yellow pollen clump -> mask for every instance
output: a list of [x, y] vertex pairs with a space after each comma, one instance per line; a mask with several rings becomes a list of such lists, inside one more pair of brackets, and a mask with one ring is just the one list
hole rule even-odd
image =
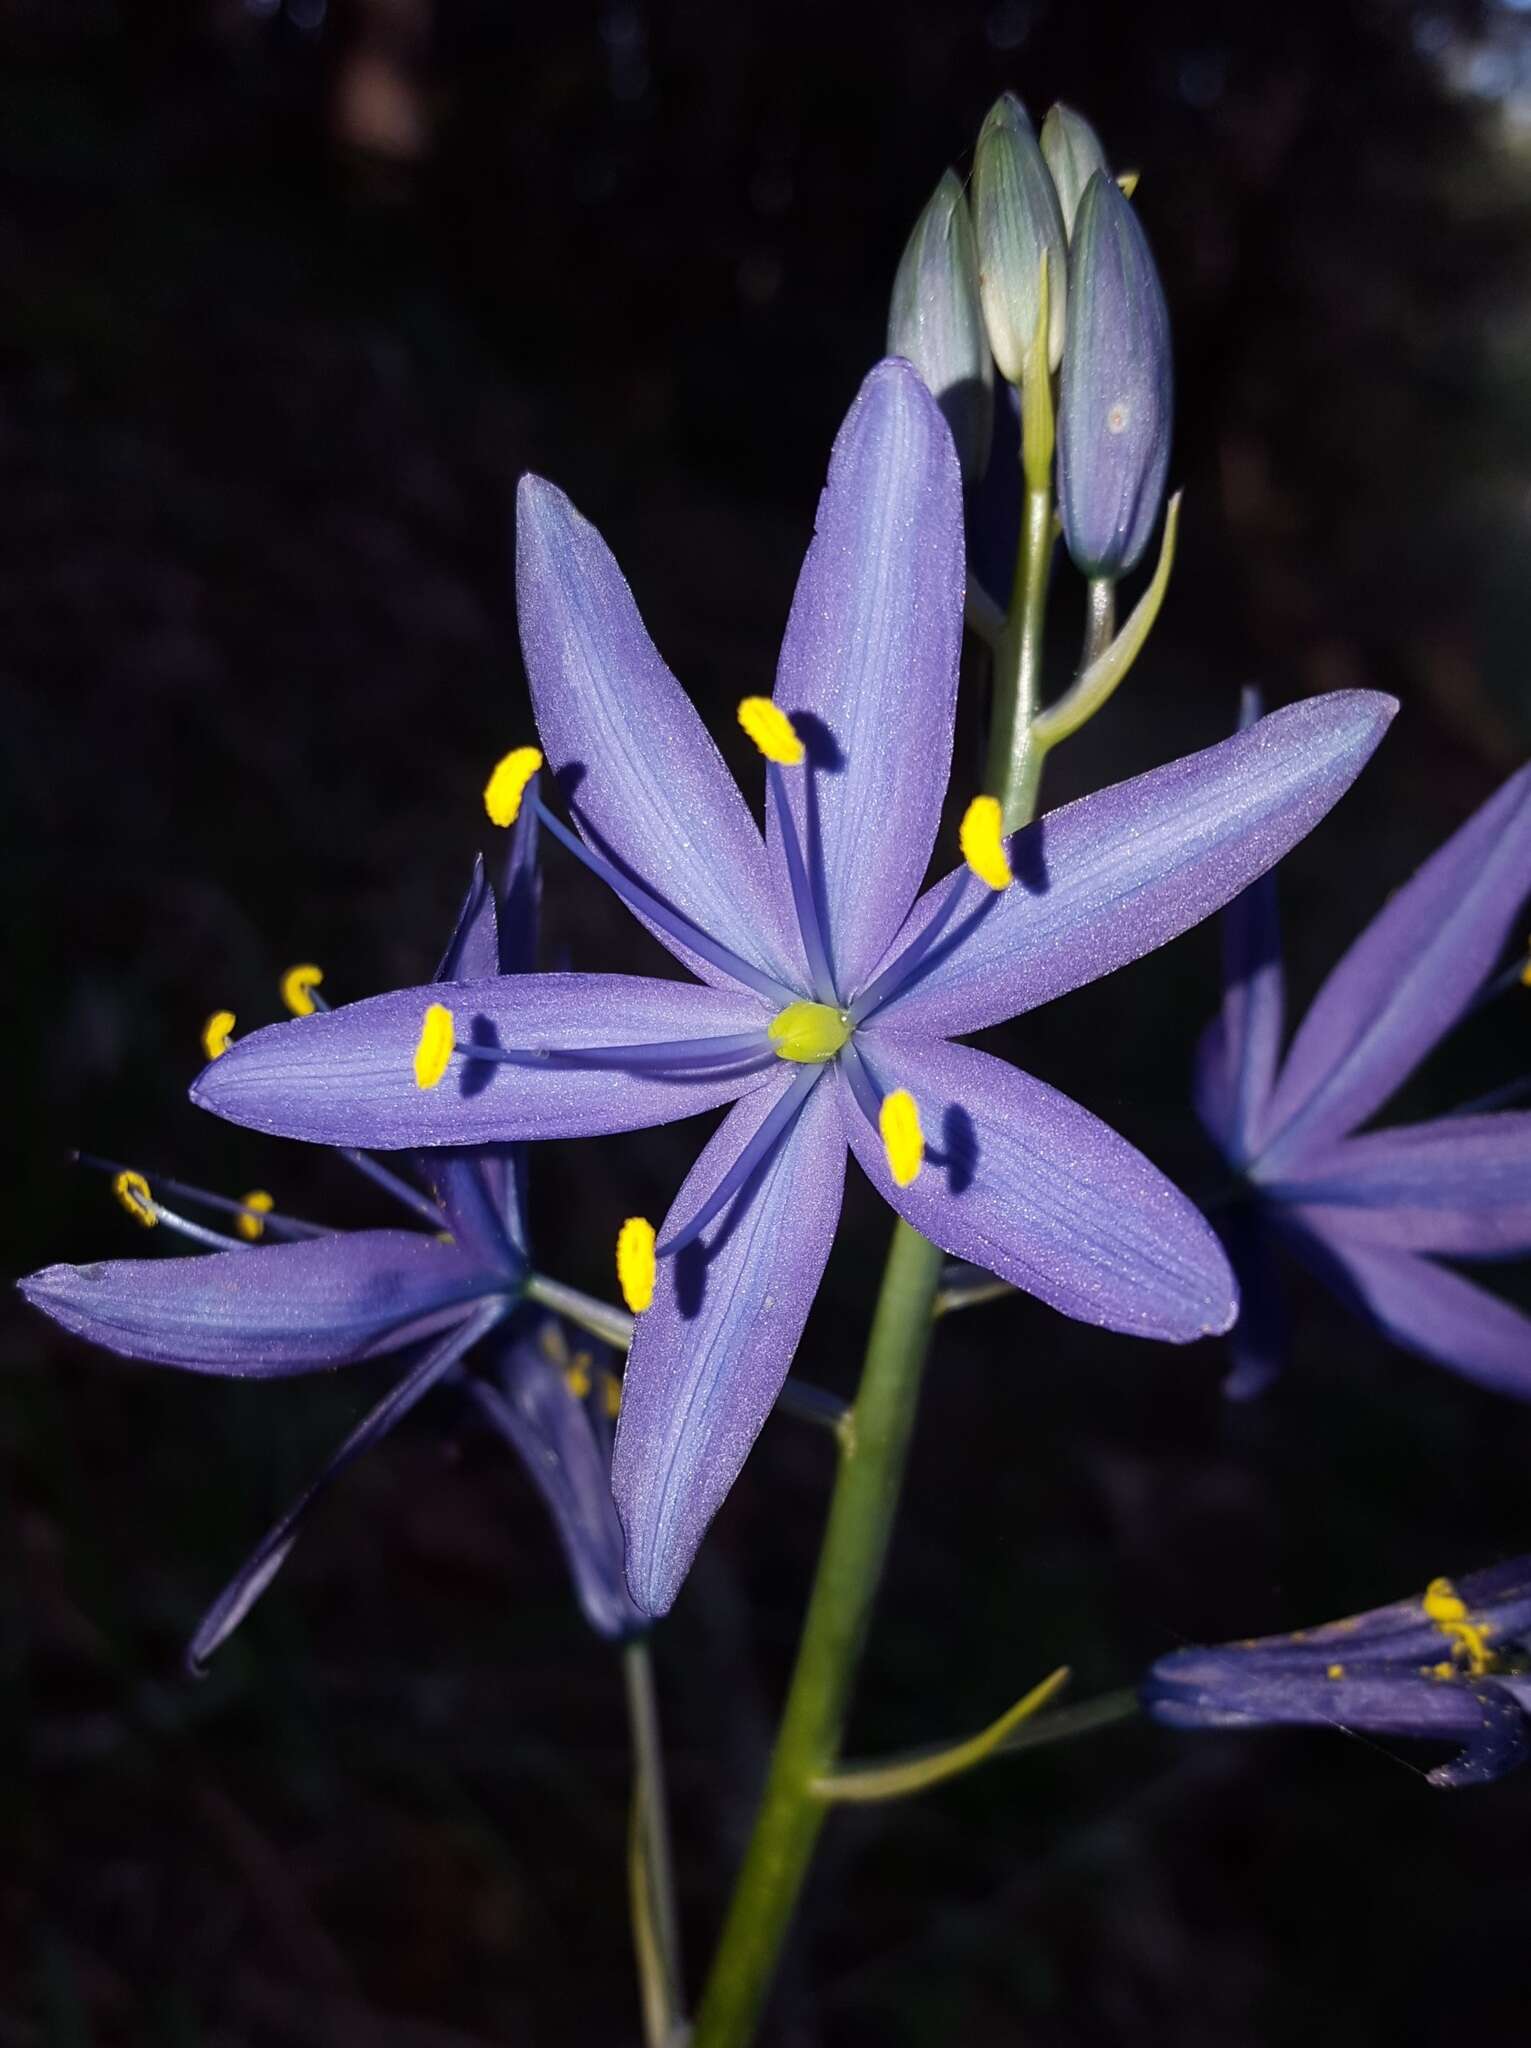
[[543, 754], [535, 746], [521, 746], [506, 754], [494, 767], [484, 789], [484, 803], [489, 818], [496, 826], [507, 827], [516, 821], [528, 785], [543, 765]]
[[201, 1041], [205, 1055], [210, 1060], [214, 1060], [226, 1053], [229, 1048], [236, 1019], [234, 1012], [227, 1010], [218, 1010], [208, 1017], [203, 1028]]
[[1474, 1622], [1450, 1579], [1443, 1576], [1431, 1581], [1423, 1597], [1424, 1612], [1451, 1644], [1454, 1656], [1460, 1654], [1470, 1675], [1483, 1676], [1497, 1668], [1497, 1661], [1487, 1642], [1490, 1631], [1484, 1624]]
[[990, 888], [999, 891], [1009, 887], [1014, 878], [1004, 844], [1002, 812], [998, 800], [991, 796], [978, 796], [970, 803], [961, 823], [959, 836], [962, 855], [969, 868]]
[[582, 1400], [590, 1393], [592, 1382], [590, 1368], [591, 1360], [589, 1352], [581, 1352], [576, 1355], [563, 1374], [565, 1383], [571, 1395], [576, 1399]]
[[879, 1129], [891, 1174], [896, 1186], [903, 1188], [912, 1184], [921, 1170], [924, 1148], [924, 1140], [917, 1104], [909, 1091], [898, 1089], [883, 1097], [879, 1113]]
[[159, 1220], [154, 1208], [149, 1184], [143, 1175], [135, 1171], [122, 1171], [112, 1181], [113, 1192], [130, 1215], [144, 1227], [155, 1227]]
[[265, 1228], [264, 1217], [274, 1206], [274, 1199], [270, 1193], [256, 1188], [243, 1197], [243, 1212], [237, 1217], [236, 1226], [241, 1237], [251, 1242], [256, 1242], [263, 1236]]
[[782, 766], [798, 766], [804, 761], [806, 750], [790, 718], [769, 698], [750, 695], [739, 702], [737, 713], [739, 724], [765, 758]]
[[283, 1002], [293, 1016], [300, 1017], [314, 1014], [316, 1006], [312, 993], [323, 981], [323, 971], [314, 963], [302, 963], [289, 968], [281, 978], [280, 991]]
[[601, 1390], [605, 1414], [610, 1419], [615, 1420], [619, 1414], [622, 1400], [622, 1381], [617, 1375], [609, 1371], [604, 1371], [601, 1375]]
[[620, 1291], [629, 1310], [635, 1315], [645, 1312], [652, 1303], [656, 1278], [655, 1233], [653, 1226], [642, 1216], [633, 1216], [624, 1221], [617, 1239], [616, 1260]]
[[1531, 988], [1531, 939], [1527, 940], [1527, 956], [1522, 965], [1519, 978], [1522, 986]]
[[455, 1027], [452, 1012], [443, 1004], [431, 1003], [426, 1010], [414, 1056], [413, 1068], [416, 1085], [421, 1090], [431, 1089], [438, 1085], [445, 1073], [455, 1046]]
[[1338, 1662], [1328, 1665], [1326, 1674], [1329, 1679], [1336, 1680], [1343, 1678], [1345, 1674], [1345, 1667]]
[[823, 1063], [838, 1054], [850, 1039], [853, 1027], [848, 1013], [825, 1004], [805, 1000], [789, 1004], [773, 1018], [767, 1028], [767, 1035], [777, 1056], [785, 1060], [805, 1064]]

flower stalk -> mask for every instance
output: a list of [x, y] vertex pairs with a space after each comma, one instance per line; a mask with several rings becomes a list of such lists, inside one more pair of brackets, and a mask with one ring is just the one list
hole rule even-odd
[[639, 1979], [646, 2048], [664, 2048], [675, 2037], [684, 2010], [680, 1947], [659, 1719], [651, 1656], [646, 1638], [636, 1636], [623, 1646], [622, 1661], [633, 1765], [629, 1867], [632, 1930]]

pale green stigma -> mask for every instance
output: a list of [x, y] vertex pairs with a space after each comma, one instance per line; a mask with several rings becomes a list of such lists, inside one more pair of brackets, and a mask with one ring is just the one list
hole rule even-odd
[[805, 1000], [792, 1003], [779, 1012], [768, 1025], [768, 1036], [777, 1055], [786, 1060], [806, 1064], [824, 1063], [840, 1052], [850, 1039], [853, 1027], [849, 1013], [826, 1004]]

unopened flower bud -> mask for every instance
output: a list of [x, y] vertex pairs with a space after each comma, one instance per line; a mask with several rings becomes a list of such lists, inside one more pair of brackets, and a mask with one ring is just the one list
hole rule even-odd
[[1118, 577], [1137, 563], [1154, 529], [1165, 489], [1172, 421], [1172, 371], [1167, 307], [1148, 243], [1134, 210], [1107, 174], [1098, 171], [1089, 180], [1077, 213], [1070, 259], [1068, 321], [1061, 380], [1058, 431], [1058, 488], [1063, 532], [1074, 564], [1088, 577]]
[[972, 485], [983, 476], [989, 454], [993, 413], [993, 367], [979, 300], [976, 246], [967, 202], [959, 179], [948, 169], [916, 223], [900, 261], [893, 290], [888, 327], [888, 352], [911, 361], [937, 400], [951, 429], [965, 483]]
[[1090, 177], [1097, 171], [1110, 175], [1107, 160], [1097, 132], [1083, 116], [1059, 102], [1048, 111], [1041, 130], [1040, 147], [1055, 186], [1067, 234], [1073, 235], [1078, 206]]
[[1014, 385], [1022, 383], [1037, 323], [1042, 262], [1048, 260], [1050, 295], [1047, 369], [1055, 368], [1061, 358], [1065, 330], [1067, 238], [1058, 197], [1030, 121], [1017, 97], [1007, 93], [996, 102], [982, 126], [975, 154], [974, 199], [980, 294], [990, 345], [1003, 376]]

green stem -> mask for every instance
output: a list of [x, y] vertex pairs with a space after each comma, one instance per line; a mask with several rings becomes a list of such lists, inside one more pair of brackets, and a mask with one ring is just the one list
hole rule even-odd
[[799, 1651], [762, 1801], [697, 2019], [692, 2048], [738, 2048], [753, 2037], [827, 1808], [813, 1786], [837, 1761], [849, 1698], [892, 1529], [932, 1324], [932, 1310], [944, 1258], [940, 1251], [901, 1220], [895, 1228], [849, 1427], [844, 1433], [838, 1475]]
[[667, 2048], [681, 2022], [683, 1995], [678, 1924], [658, 1710], [651, 1658], [646, 1638], [638, 1637], [624, 1644], [622, 1658], [633, 1763], [632, 1838], [629, 1862], [632, 1925], [642, 2000], [646, 2048]]
[[1105, 577], [1090, 578], [1088, 585], [1086, 625], [1080, 667], [1081, 674], [1105, 653], [1115, 635], [1116, 607], [1116, 585], [1112, 579]]
[[995, 654], [993, 715], [985, 777], [986, 789], [999, 799], [1007, 832], [1027, 821], [1034, 812], [1044, 752], [1033, 743], [1031, 728], [1039, 708], [1043, 631], [1048, 580], [1053, 544], [1053, 510], [1050, 490], [1026, 490], [1012, 605]]
[[[839, 1433], [840, 1461], [803, 1633], [762, 1798], [698, 2013], [690, 2048], [743, 2048], [754, 2036], [828, 1807], [816, 1783], [829, 1777], [837, 1765], [848, 1706], [895, 1516], [944, 1262], [943, 1253], [901, 1220], [895, 1227], [853, 1407]], [[1043, 629], [1053, 538], [1052, 490], [1039, 482], [1026, 487], [1012, 602], [994, 652], [994, 698], [985, 787], [1000, 800], [1007, 831], [1025, 823], [1034, 812], [1044, 752], [1031, 745], [1031, 728], [1039, 708]]]

